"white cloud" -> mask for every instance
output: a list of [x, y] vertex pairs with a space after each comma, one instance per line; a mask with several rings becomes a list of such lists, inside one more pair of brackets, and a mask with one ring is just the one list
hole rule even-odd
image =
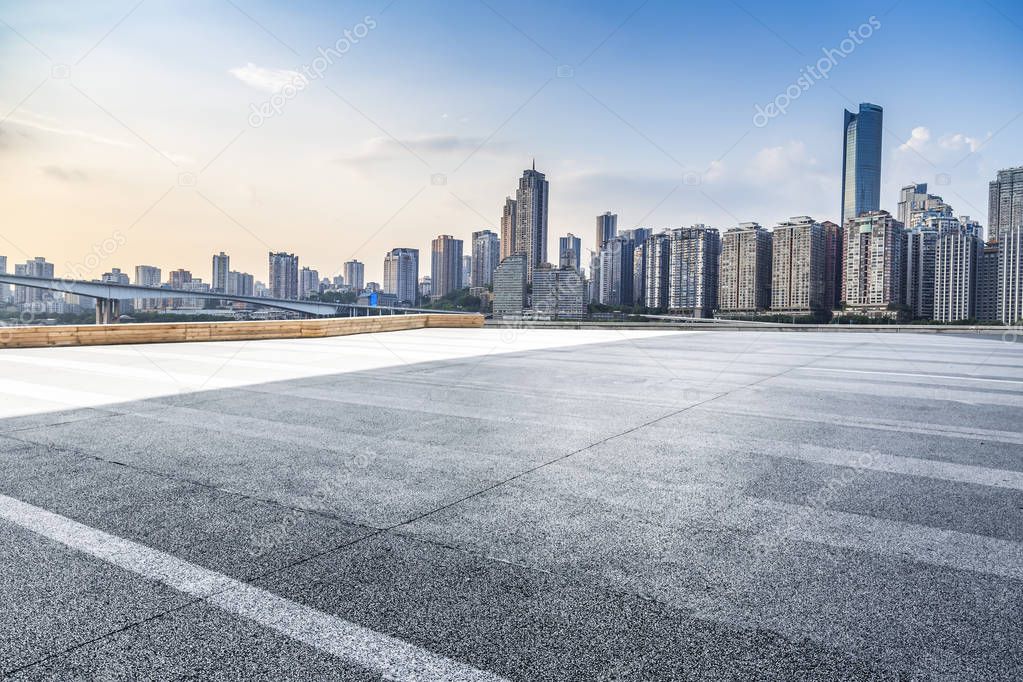
[[84, 130], [69, 127], [50, 121], [56, 121], [51, 117], [33, 113], [23, 110], [22, 115], [9, 117], [6, 122], [20, 126], [64, 136], [80, 138], [96, 143], [127, 149], [133, 149], [134, 145], [118, 140], [95, 134]]
[[931, 138], [931, 131], [926, 126], [919, 126], [912, 129], [910, 138], [899, 147], [899, 151], [907, 151], [912, 150], [919, 151], [927, 146]]
[[260, 67], [250, 62], [244, 66], [229, 69], [229, 73], [247, 85], [266, 92], [275, 93], [279, 91], [286, 85], [306, 81], [305, 76], [296, 71], [285, 69], [279, 69]]
[[479, 137], [451, 135], [427, 135], [399, 140], [388, 137], [377, 137], [371, 138], [362, 143], [357, 151], [337, 159], [342, 163], [355, 166], [364, 166], [369, 164], [414, 158], [413, 153], [420, 156], [457, 155], [464, 157], [476, 153], [493, 155], [503, 150], [504, 146], [491, 142], [484, 144], [485, 140]]

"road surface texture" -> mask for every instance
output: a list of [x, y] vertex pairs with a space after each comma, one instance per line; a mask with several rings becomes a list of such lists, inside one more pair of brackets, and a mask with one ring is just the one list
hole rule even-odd
[[429, 329], [329, 339], [0, 351], [0, 672], [13, 679], [598, 680], [725, 679], [1021, 679], [1023, 667], [1023, 345], [993, 337], [904, 334]]

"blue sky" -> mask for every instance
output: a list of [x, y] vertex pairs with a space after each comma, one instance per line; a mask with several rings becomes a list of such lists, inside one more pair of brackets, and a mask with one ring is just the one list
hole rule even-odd
[[[349, 257], [365, 261], [369, 277], [379, 278], [384, 250], [398, 245], [425, 249], [439, 232], [467, 238], [473, 230], [496, 226], [504, 197], [533, 157], [551, 181], [551, 253], [559, 235], [573, 231], [592, 247], [593, 216], [610, 209], [620, 213], [620, 226], [671, 227], [701, 222], [724, 229], [747, 219], [770, 225], [793, 214], [838, 218], [842, 109], [869, 100], [886, 108], [882, 206], [894, 211], [898, 186], [926, 181], [960, 212], [985, 221], [987, 184], [997, 169], [1023, 164], [1023, 97], [1018, 86], [1023, 55], [1023, 7], [1014, 1], [833, 3], [787, 2], [443, 2], [284, 2], [131, 0], [103, 2], [0, 2], [0, 116], [0, 197], [9, 210], [0, 251], [15, 261], [44, 254], [62, 270], [85, 263], [96, 245], [118, 230], [128, 237], [115, 253], [104, 253], [93, 274], [143, 263], [209, 276], [209, 254], [226, 249], [236, 267], [265, 278], [267, 248], [293, 251], [324, 275], [335, 274]], [[777, 116], [756, 127], [752, 116], [798, 80], [803, 69], [869, 22], [877, 26]], [[250, 112], [347, 32], [363, 35], [291, 98], [256, 128]]]

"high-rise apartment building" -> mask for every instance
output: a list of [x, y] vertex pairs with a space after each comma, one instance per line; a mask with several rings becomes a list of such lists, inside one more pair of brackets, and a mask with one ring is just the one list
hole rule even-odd
[[904, 225], [904, 229], [909, 230], [922, 224], [923, 215], [929, 212], [935, 215], [952, 215], [952, 208], [945, 203], [942, 197], [928, 193], [928, 185], [924, 182], [901, 187], [897, 210], [897, 219]]
[[502, 260], [495, 272], [494, 277], [494, 291], [493, 314], [495, 318], [521, 318], [527, 302], [527, 256], [523, 254], [514, 254]]
[[573, 267], [581, 272], [581, 239], [571, 233], [559, 239], [559, 266], [563, 268], [566, 267]]
[[222, 251], [218, 254], [215, 254], [212, 259], [212, 276], [210, 285], [212, 292], [227, 293], [228, 289], [228, 275], [230, 271], [230, 257]]
[[554, 268], [547, 263], [535, 269], [532, 293], [532, 308], [534, 316], [544, 319], [580, 319], [586, 315], [586, 298], [585, 285], [581, 273], [573, 267]]
[[933, 304], [933, 319], [946, 323], [955, 321], [975, 319], [979, 264], [982, 257], [984, 245], [981, 239], [964, 231], [958, 231], [941, 235], [937, 241], [935, 252]]
[[517, 228], [517, 221], [516, 200], [507, 196], [502, 209], [502, 214], [500, 222], [500, 261], [516, 253], [522, 252], [524, 248], [519, 239]]
[[130, 279], [127, 273], [122, 272], [119, 268], [111, 268], [111, 271], [101, 274], [101, 281], [105, 283], [119, 284], [126, 285], [130, 284]]
[[892, 216], [884, 210], [870, 212], [847, 221], [845, 227], [844, 270], [844, 300], [849, 311], [869, 315], [888, 314], [892, 307], [902, 302], [902, 272], [903, 226]]
[[181, 269], [169, 272], [168, 282], [170, 289], [184, 290], [187, 284], [193, 280], [191, 271]]
[[998, 300], [999, 312], [999, 319], [1003, 324], [1014, 325], [1023, 322], [1023, 224], [1007, 230], [1001, 230], [999, 237], [999, 255], [998, 280], [999, 296]]
[[488, 229], [473, 232], [471, 245], [472, 251], [472, 262], [471, 285], [475, 287], [486, 287], [493, 285], [493, 275], [501, 259], [501, 247], [500, 240], [497, 234]]
[[605, 243], [600, 252], [600, 285], [599, 302], [605, 305], [620, 306], [630, 306], [634, 304], [633, 289], [634, 243], [631, 235], [622, 234], [614, 237]]
[[313, 269], [305, 265], [299, 270], [298, 295], [299, 300], [308, 298], [313, 294], [319, 294], [320, 279], [318, 270]]
[[527, 256], [527, 282], [531, 283], [533, 270], [538, 265], [547, 261], [548, 217], [548, 204], [549, 184], [543, 173], [535, 171], [535, 161], [533, 167], [523, 172], [516, 195], [516, 239], [521, 240], [522, 250]]
[[343, 268], [343, 276], [346, 285], [352, 288], [357, 292], [363, 290], [365, 279], [365, 267], [362, 262], [353, 259], [344, 263]]
[[460, 288], [468, 288], [472, 286], [472, 258], [471, 254], [463, 254], [461, 264], [461, 275]]
[[746, 222], [725, 232], [721, 239], [718, 281], [718, 309], [724, 312], [755, 312], [767, 309], [771, 302], [771, 290], [772, 250], [771, 233], [754, 222]]
[[268, 259], [268, 287], [271, 298], [284, 299], [299, 299], [299, 260], [296, 255], [284, 252], [270, 252]]
[[451, 292], [461, 288], [462, 274], [463, 240], [455, 239], [452, 235], [440, 235], [431, 242], [431, 266], [432, 298], [440, 298]]
[[[162, 280], [162, 272], [160, 268], [154, 266], [144, 265], [139, 265], [135, 267], [135, 284], [139, 286], [154, 287], [160, 287]], [[161, 299], [157, 297], [148, 297], [144, 298], [137, 298], [134, 302], [135, 308], [141, 310], [152, 310], [158, 308], [161, 304]]]
[[1023, 226], [1023, 166], [998, 171], [996, 178], [989, 185], [988, 238], [1000, 237], [1003, 233], [1017, 227]]
[[820, 224], [824, 227], [825, 239], [825, 306], [831, 309], [836, 309], [840, 304], [843, 294], [842, 290], [843, 280], [843, 260], [844, 230], [842, 226], [830, 221], [824, 221]]
[[[46, 304], [53, 301], [56, 293], [43, 289], [15, 285], [14, 290], [14, 300], [16, 304], [32, 308], [33, 310], [44, 311]], [[15, 275], [52, 279], [54, 275], [54, 265], [46, 261], [45, 257], [36, 257], [21, 264], [15, 264]]]
[[396, 295], [397, 303], [407, 305], [416, 305], [418, 298], [419, 260], [419, 249], [407, 248], [396, 248], [385, 254], [384, 267], [384, 280], [383, 285], [384, 293]]
[[669, 300], [668, 296], [672, 238], [669, 230], [647, 237], [643, 247], [645, 279], [643, 304], [648, 308], [664, 310], [668, 308]]
[[860, 103], [858, 113], [844, 112], [841, 222], [844, 227], [850, 219], [880, 209], [880, 194], [883, 109], [879, 106], [867, 103]]
[[997, 322], [999, 318], [999, 305], [1001, 293], [999, 287], [999, 258], [1000, 254], [999, 243], [997, 239], [992, 239], [984, 245], [978, 270], [978, 277], [976, 311], [976, 319], [981, 322]]
[[253, 274], [235, 271], [228, 272], [228, 289], [227, 293], [234, 295], [247, 296], [255, 296], [255, 283]]
[[902, 265], [903, 277], [903, 301], [911, 310], [915, 319], [931, 320], [935, 318], [934, 304], [935, 286], [935, 259], [937, 244], [942, 232], [925, 225], [920, 225], [904, 232], [903, 261]]
[[803, 313], [831, 309], [834, 303], [828, 300], [827, 274], [826, 227], [809, 216], [798, 216], [781, 223], [772, 231], [771, 309], [784, 312]]
[[668, 306], [671, 310], [698, 317], [711, 317], [717, 306], [719, 260], [721, 244], [718, 230], [701, 225], [671, 230], [668, 278]]
[[596, 217], [595, 250], [600, 251], [607, 242], [617, 236], [617, 227], [618, 215], [609, 211]]

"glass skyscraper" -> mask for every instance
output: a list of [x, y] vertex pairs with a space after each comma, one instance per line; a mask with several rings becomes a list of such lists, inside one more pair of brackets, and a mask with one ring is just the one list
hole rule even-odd
[[880, 184], [882, 149], [882, 106], [862, 102], [856, 115], [846, 109], [844, 119], [844, 138], [842, 184], [842, 226], [848, 220], [868, 212], [880, 210]]

